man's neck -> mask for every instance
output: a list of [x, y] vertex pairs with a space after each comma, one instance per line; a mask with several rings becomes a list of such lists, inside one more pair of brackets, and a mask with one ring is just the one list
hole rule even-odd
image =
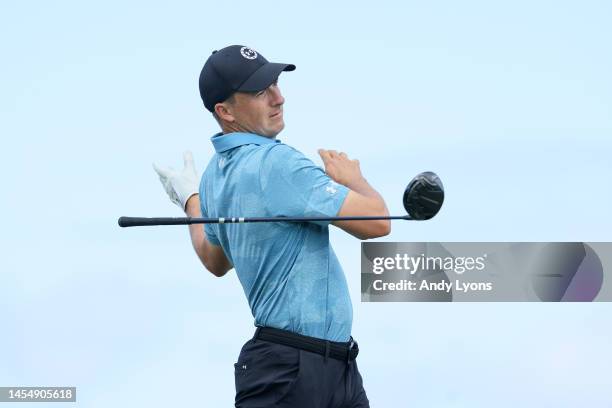
[[234, 133], [246, 133], [253, 134], [271, 139], [276, 139], [276, 136], [270, 136], [258, 134], [247, 130], [241, 129], [234, 129], [227, 127], [222, 127], [222, 132], [225, 136], [225, 134]]

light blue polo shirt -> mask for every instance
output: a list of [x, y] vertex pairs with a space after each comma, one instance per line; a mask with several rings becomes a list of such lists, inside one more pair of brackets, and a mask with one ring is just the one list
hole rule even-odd
[[[342, 269], [329, 241], [329, 222], [292, 223], [288, 222], [269, 223], [219, 224], [205, 224], [204, 228], [208, 239], [212, 244], [221, 245], [226, 255], [233, 265], [246, 295], [257, 326], [273, 327], [332, 341], [349, 341], [351, 332], [352, 308], [347, 283]], [[335, 182], [319, 167], [297, 150], [277, 140], [248, 133], [215, 134], [211, 139], [216, 152], [204, 172], [199, 189], [203, 217], [334, 216], [338, 214], [349, 189]]]

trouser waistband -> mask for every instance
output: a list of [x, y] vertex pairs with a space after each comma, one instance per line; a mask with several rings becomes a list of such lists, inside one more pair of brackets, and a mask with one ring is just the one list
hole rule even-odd
[[288, 346], [319, 354], [328, 357], [343, 361], [349, 362], [353, 360], [357, 357], [359, 351], [358, 344], [352, 339], [348, 342], [335, 342], [317, 338], [302, 335], [288, 331], [269, 327], [258, 327], [253, 338]]

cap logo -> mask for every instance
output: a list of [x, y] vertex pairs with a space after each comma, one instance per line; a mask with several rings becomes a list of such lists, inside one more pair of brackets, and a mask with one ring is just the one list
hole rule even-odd
[[245, 58], [251, 60], [256, 59], [258, 55], [256, 51], [255, 51], [250, 48], [246, 47], [242, 47], [240, 50], [241, 55]]

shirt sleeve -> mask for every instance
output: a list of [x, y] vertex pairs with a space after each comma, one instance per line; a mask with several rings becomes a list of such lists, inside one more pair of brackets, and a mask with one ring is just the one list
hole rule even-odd
[[[323, 170], [300, 152], [286, 144], [276, 144], [267, 151], [262, 158], [263, 162], [260, 168], [260, 181], [265, 209], [269, 216], [306, 217], [332, 217], [338, 214], [347, 195], [350, 190], [346, 187], [333, 181]], [[317, 221], [316, 224], [323, 226], [329, 225], [330, 221]]]
[[[205, 180], [203, 176], [202, 178], [199, 190], [201, 213], [201, 217], [208, 217], [208, 212], [206, 207], [206, 203], [207, 195], [205, 191]], [[205, 233], [207, 238], [210, 243], [216, 246], [220, 246], [221, 244], [218, 238], [213, 224], [203, 224]]]

